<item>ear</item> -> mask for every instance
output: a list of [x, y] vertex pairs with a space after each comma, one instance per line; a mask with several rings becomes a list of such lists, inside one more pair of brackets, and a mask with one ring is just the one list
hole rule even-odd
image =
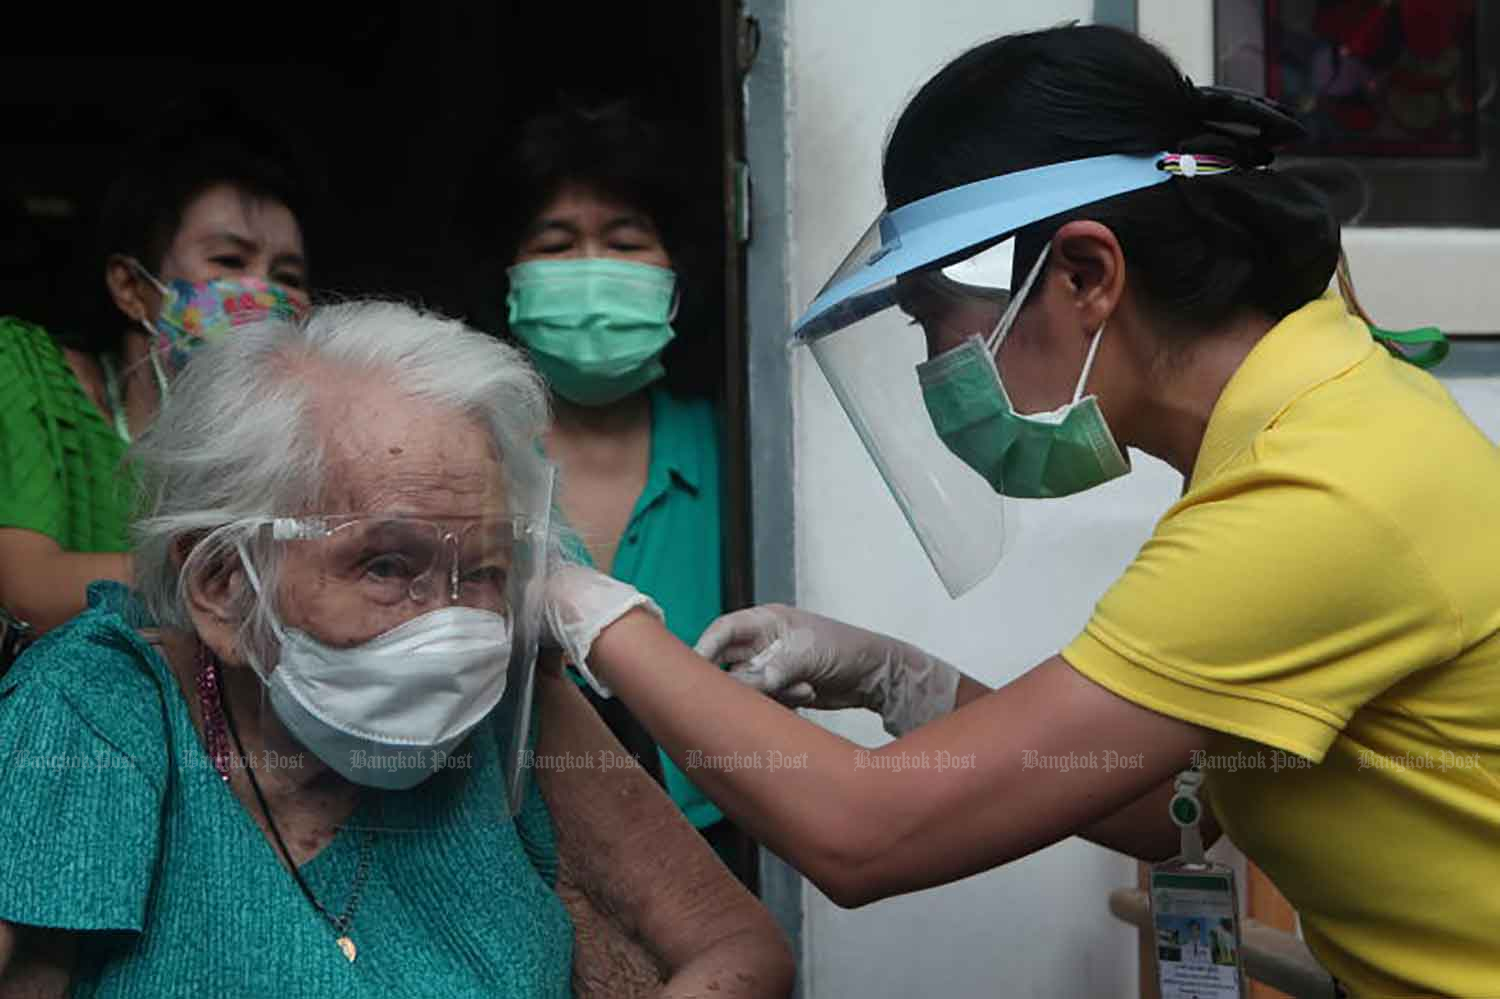
[[112, 300], [121, 313], [137, 324], [145, 322], [159, 310], [161, 302], [161, 293], [140, 272], [129, 257], [119, 254], [111, 254], [106, 263], [105, 280]]
[[[197, 635], [224, 665], [238, 666], [248, 664], [239, 640], [247, 583], [238, 553], [232, 550], [224, 550], [193, 566], [184, 586], [187, 609]], [[198, 538], [186, 536], [175, 541], [172, 551], [173, 559], [180, 571]]]
[[1122, 249], [1113, 231], [1101, 223], [1089, 220], [1079, 220], [1064, 224], [1053, 237], [1051, 266], [1057, 269], [1067, 282], [1072, 306], [1078, 315], [1080, 327], [1085, 334], [1092, 335], [1113, 315], [1123, 295], [1125, 286], [1125, 263]]

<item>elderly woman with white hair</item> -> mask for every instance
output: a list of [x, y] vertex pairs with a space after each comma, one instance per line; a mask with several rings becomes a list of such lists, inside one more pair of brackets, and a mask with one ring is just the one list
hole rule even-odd
[[[631, 766], [573, 685], [551, 670], [531, 675], [521, 575], [546, 564], [549, 470], [536, 444], [546, 418], [545, 390], [515, 350], [460, 325], [395, 304], [355, 303], [321, 308], [298, 322], [264, 322], [197, 354], [136, 454], [148, 509], [137, 527], [138, 595], [110, 582], [93, 585], [88, 610], [35, 645], [0, 682], [0, 994], [367, 996], [608, 994], [778, 995], [790, 988], [791, 956], [768, 914], [737, 884], [644, 772]], [[526, 751], [538, 765], [524, 786], [511, 767]]]

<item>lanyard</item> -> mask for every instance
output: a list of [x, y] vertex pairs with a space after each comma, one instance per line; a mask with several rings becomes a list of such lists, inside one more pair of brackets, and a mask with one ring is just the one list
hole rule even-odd
[[1201, 785], [1203, 776], [1195, 767], [1178, 774], [1174, 786], [1175, 793], [1169, 804], [1169, 810], [1172, 821], [1179, 827], [1181, 838], [1180, 858], [1187, 864], [1202, 865], [1206, 862], [1199, 824], [1202, 814], [1202, 806], [1198, 796], [1198, 789]]
[[1430, 369], [1442, 361], [1448, 354], [1450, 345], [1443, 333], [1437, 327], [1426, 327], [1402, 331], [1388, 330], [1371, 325], [1370, 331], [1374, 339], [1395, 356], [1423, 369]]
[[1243, 999], [1248, 989], [1243, 971], [1237, 898], [1232, 871], [1226, 866], [1206, 861], [1199, 824], [1204, 810], [1199, 795], [1204, 775], [1194, 767], [1179, 774], [1174, 783], [1174, 794], [1169, 804], [1170, 819], [1180, 828], [1181, 848], [1179, 856], [1151, 868], [1149, 894], [1157, 977], [1161, 999]]
[[[113, 426], [118, 436], [128, 445], [132, 440], [126, 416], [119, 376], [112, 355], [102, 354], [99, 357], [104, 373], [107, 399], [111, 413]], [[167, 381], [155, 352], [148, 354], [157, 385], [161, 401], [165, 402], [167, 394]]]

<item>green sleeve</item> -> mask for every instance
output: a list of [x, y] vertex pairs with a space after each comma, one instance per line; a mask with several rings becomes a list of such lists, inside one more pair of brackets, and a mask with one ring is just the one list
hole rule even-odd
[[143, 927], [159, 846], [163, 787], [140, 770], [140, 766], [74, 708], [62, 687], [49, 681], [42, 663], [26, 661], [48, 653], [40, 647], [22, 658], [0, 687], [0, 846], [0, 921], [74, 930], [125, 930], [139, 932]]
[[45, 414], [40, 384], [45, 376], [45, 350], [55, 350], [42, 329], [13, 319], [0, 318], [0, 397], [5, 403], [0, 408], [0, 527], [22, 528], [42, 533], [63, 544], [65, 501], [58, 443]]

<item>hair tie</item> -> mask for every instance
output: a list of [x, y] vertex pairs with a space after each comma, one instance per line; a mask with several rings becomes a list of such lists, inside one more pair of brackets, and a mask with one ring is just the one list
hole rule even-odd
[[1184, 140], [1217, 142], [1231, 147], [1235, 164], [1244, 167], [1264, 167], [1272, 162], [1277, 148], [1305, 139], [1309, 133], [1288, 108], [1266, 97], [1230, 88], [1195, 85], [1184, 75], [1182, 85], [1187, 95], [1187, 111], [1191, 136], [1184, 136]]
[[1163, 156], [1157, 163], [1157, 169], [1183, 177], [1209, 176], [1229, 172], [1237, 168], [1237, 164], [1230, 158], [1211, 154], [1174, 153]]

